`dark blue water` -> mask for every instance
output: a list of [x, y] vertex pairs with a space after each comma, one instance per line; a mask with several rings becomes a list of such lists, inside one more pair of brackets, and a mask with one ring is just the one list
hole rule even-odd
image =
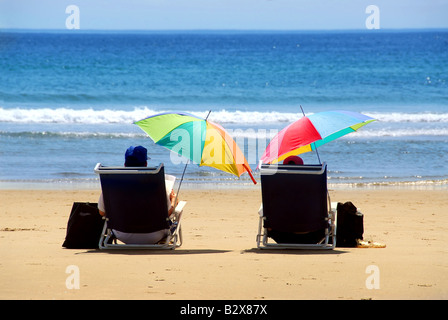
[[195, 33], [171, 34], [72, 34], [0, 33], [1, 57], [0, 66], [2, 83], [1, 96], [3, 106], [36, 104], [43, 107], [53, 104], [101, 106], [105, 105], [124, 106], [149, 105], [188, 106], [207, 105], [230, 106], [249, 108], [255, 105], [269, 110], [276, 106], [320, 105], [367, 106], [371, 108], [389, 104], [403, 106], [444, 105], [448, 104], [446, 77], [448, 66], [448, 32], [371, 33], [367, 32], [334, 33], [263, 33], [199, 34]]
[[[133, 122], [160, 111], [188, 111], [205, 117], [211, 109], [210, 118], [232, 131], [254, 169], [273, 133], [302, 116], [301, 105], [306, 113], [337, 109], [359, 111], [379, 119], [353, 134], [319, 148], [319, 157], [330, 165], [330, 182], [337, 184], [446, 184], [448, 177], [448, 30], [433, 31], [391, 32], [268, 32], [100, 33], [50, 33], [0, 32], [0, 181], [77, 183], [97, 181], [92, 169], [97, 162], [113, 165], [121, 165], [124, 152], [129, 145], [142, 144], [149, 148], [154, 161], [164, 162], [172, 173], [180, 175], [184, 167], [172, 163], [169, 152], [153, 144]], [[249, 181], [246, 176], [240, 181], [214, 169], [191, 165], [187, 171], [186, 181], [193, 184], [213, 182], [244, 184]], [[317, 154], [304, 154], [305, 161], [317, 162]]]

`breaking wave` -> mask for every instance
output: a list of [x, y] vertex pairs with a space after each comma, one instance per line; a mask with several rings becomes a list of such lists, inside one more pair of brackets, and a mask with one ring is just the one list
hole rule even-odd
[[[92, 108], [81, 109], [61, 108], [36, 108], [32, 109], [28, 108], [4, 108], [0, 107], [0, 122], [19, 123], [36, 123], [91, 124], [118, 123], [123, 124], [132, 123], [160, 112], [171, 111], [169, 110], [156, 110], [146, 107], [137, 107], [130, 110], [120, 110], [108, 109], [96, 110]], [[223, 109], [211, 112], [209, 119], [220, 123], [247, 124], [290, 122], [301, 117], [301, 113], [292, 113], [272, 111], [230, 111]], [[382, 122], [389, 123], [448, 123], [448, 113], [399, 113], [395, 112], [385, 113], [380, 113], [362, 112]], [[202, 112], [192, 111], [185, 111], [206, 118], [208, 110]]]

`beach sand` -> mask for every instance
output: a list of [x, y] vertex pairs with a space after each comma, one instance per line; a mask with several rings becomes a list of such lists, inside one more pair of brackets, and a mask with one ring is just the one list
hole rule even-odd
[[[261, 200], [260, 190], [258, 186], [253, 189], [231, 190], [181, 190], [181, 198], [188, 202], [182, 219], [184, 242], [180, 249], [163, 251], [110, 251], [65, 249], [61, 247], [65, 237], [67, 221], [74, 201], [97, 201], [100, 190], [0, 190], [0, 299], [123, 299], [230, 300], [253, 299], [257, 300], [336, 299], [448, 299], [448, 241], [447, 190], [373, 189], [330, 190], [331, 201], [352, 201], [364, 214], [365, 239], [384, 243], [388, 246], [382, 249], [338, 248], [332, 251], [262, 251], [256, 248], [256, 237], [258, 225], [258, 210]], [[67, 284], [74, 274], [70, 266], [75, 266], [79, 272], [79, 290]]]

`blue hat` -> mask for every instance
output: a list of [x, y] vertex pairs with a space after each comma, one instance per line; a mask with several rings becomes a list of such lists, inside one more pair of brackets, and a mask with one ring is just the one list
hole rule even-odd
[[147, 165], [147, 159], [151, 159], [147, 157], [147, 149], [141, 146], [131, 146], [126, 150], [125, 157], [125, 166], [128, 167], [142, 167]]

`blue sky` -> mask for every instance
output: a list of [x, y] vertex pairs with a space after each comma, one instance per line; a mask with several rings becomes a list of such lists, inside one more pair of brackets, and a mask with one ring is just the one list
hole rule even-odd
[[69, 15], [65, 11], [68, 5], [76, 5], [79, 9], [80, 29], [89, 30], [93, 29], [108, 30], [173, 30], [204, 29], [305, 30], [366, 29], [365, 22], [369, 15], [365, 12], [368, 5], [376, 5], [380, 13], [379, 23], [381, 29], [422, 28], [448, 28], [448, 0], [297, 0], [67, 0], [0, 0], [0, 28], [49, 29], [66, 29], [66, 20]]

